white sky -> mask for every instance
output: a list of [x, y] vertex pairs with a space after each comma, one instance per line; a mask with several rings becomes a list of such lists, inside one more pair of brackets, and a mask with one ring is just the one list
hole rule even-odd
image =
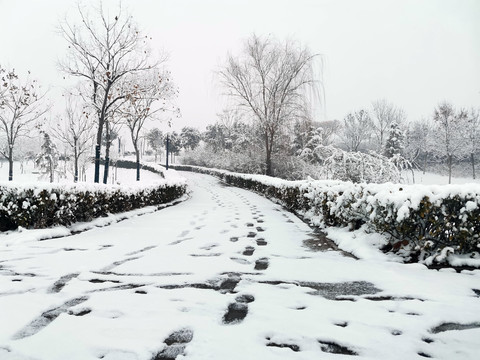
[[[124, 0], [123, 4], [128, 8], [143, 31], [153, 37], [156, 50], [164, 49], [170, 53], [169, 67], [180, 90], [178, 102], [183, 116], [173, 126], [178, 129], [186, 125], [203, 128], [208, 124], [216, 121], [216, 115], [227, 102], [218, 96], [221, 92], [213, 72], [222, 65], [228, 51], [238, 54], [243, 40], [254, 32], [260, 35], [271, 34], [279, 38], [294, 37], [310, 47], [311, 51], [323, 55], [323, 78], [325, 93], [325, 103], [318, 120], [341, 119], [350, 111], [369, 106], [373, 100], [385, 98], [406, 110], [409, 120], [430, 116], [435, 105], [442, 100], [450, 101], [458, 106], [480, 106], [480, 0], [201, 0]], [[74, 13], [76, 0], [0, 0], [0, 64], [15, 68], [20, 72], [28, 70], [46, 87], [51, 87], [50, 96], [54, 102], [65, 82], [55, 63], [65, 55], [66, 43], [56, 32], [56, 25], [66, 12]], [[117, 6], [118, 1], [103, 1], [105, 5]]]

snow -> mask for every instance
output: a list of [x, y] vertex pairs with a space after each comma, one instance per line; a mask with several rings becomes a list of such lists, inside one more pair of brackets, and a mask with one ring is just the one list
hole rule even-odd
[[[179, 173], [187, 178], [192, 191], [188, 200], [160, 211], [126, 215], [126, 220], [63, 237], [62, 229], [30, 230], [23, 229], [0, 235], [0, 318], [5, 325], [0, 326], [0, 359], [46, 359], [154, 359], [158, 352], [186, 348], [176, 359], [286, 359], [347, 358], [341, 355], [323, 352], [326, 343], [335, 343], [356, 352], [358, 359], [414, 359], [425, 353], [437, 359], [477, 359], [480, 348], [480, 270], [456, 272], [429, 270], [421, 264], [404, 264], [374, 249], [383, 240], [379, 234], [368, 234], [362, 229], [352, 232], [342, 229], [328, 229], [328, 236], [363, 259], [358, 260], [344, 256], [338, 251], [314, 251], [303, 243], [312, 237], [312, 229], [295, 216], [268, 200], [251, 192], [220, 184], [214, 177], [191, 173]], [[230, 304], [236, 303], [239, 295], [251, 294], [255, 300], [247, 304], [248, 312], [244, 320], [227, 324], [222, 320]], [[163, 341], [173, 333], [182, 329], [194, 332], [191, 342], [169, 346]], [[457, 323], [468, 327], [460, 330], [431, 331], [443, 323]], [[254, 269], [262, 257], [269, 260], [265, 270]], [[57, 315], [50, 323], [40, 315], [48, 311]], [[223, 286], [228, 279], [239, 282], [234, 289]], [[250, 245], [255, 250], [251, 256], [243, 254]], [[266, 245], [259, 245], [259, 238], [265, 239]], [[49, 234], [50, 240], [42, 240]]]
[[[22, 162], [14, 162], [14, 174], [13, 172], [14, 183], [30, 184], [40, 182], [45, 183], [49, 183], [49, 178], [41, 175], [38, 169], [34, 167], [33, 161], [26, 161]], [[137, 183], [135, 170], [110, 167], [108, 184], [134, 185]], [[159, 175], [149, 171], [141, 169], [141, 182], [150, 184], [156, 182], [160, 179]], [[0, 182], [7, 182], [8, 178], [8, 163], [4, 161], [0, 161]], [[65, 177], [59, 179], [56, 174], [54, 183], [73, 183], [73, 175], [67, 171], [65, 179]], [[94, 167], [92, 163], [87, 169], [86, 180], [87, 178], [87, 183], [93, 183], [94, 173]], [[103, 166], [101, 166], [100, 173], [102, 181], [103, 179]], [[63, 166], [63, 162], [59, 161], [59, 170], [60, 172]], [[149, 163], [148, 166], [155, 166]]]
[[[417, 184], [432, 185], [436, 184], [437, 185], [443, 185], [448, 184], [448, 175], [443, 175], [429, 172], [423, 173], [422, 171], [414, 170], [415, 178], [415, 183]], [[466, 184], [473, 183], [480, 184], [480, 178], [474, 179], [471, 177], [452, 177], [451, 184]], [[412, 182], [411, 174], [407, 173], [402, 174], [408, 178], [410, 184]]]

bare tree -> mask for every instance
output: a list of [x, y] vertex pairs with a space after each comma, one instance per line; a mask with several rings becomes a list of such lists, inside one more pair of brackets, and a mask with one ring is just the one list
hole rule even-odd
[[395, 122], [400, 125], [404, 122], [406, 118], [406, 114], [402, 109], [397, 107], [393, 104], [388, 102], [384, 99], [373, 101], [372, 105], [373, 111], [372, 122], [371, 120], [372, 129], [376, 139], [376, 149], [379, 154], [383, 153], [384, 149], [385, 142], [388, 135], [388, 131], [391, 124]]
[[334, 138], [338, 135], [341, 129], [341, 125], [340, 121], [336, 120], [333, 120], [329, 121], [318, 122], [318, 127], [322, 129], [321, 134], [322, 141], [322, 145], [326, 146], [330, 145], [334, 142]]
[[81, 156], [87, 152], [93, 142], [92, 137], [93, 133], [92, 128], [92, 122], [91, 117], [86, 106], [81, 106], [73, 99], [71, 95], [66, 95], [66, 105], [64, 115], [57, 117], [55, 125], [52, 128], [52, 134], [59, 140], [72, 150], [73, 154], [74, 182], [77, 182], [79, 177], [79, 160]]
[[222, 83], [227, 88], [227, 93], [257, 121], [263, 138], [265, 153], [265, 173], [273, 176], [272, 161], [272, 154], [281, 131], [289, 123], [305, 116], [307, 103], [305, 94], [307, 89], [315, 84], [313, 76], [312, 65], [315, 55], [312, 55], [308, 49], [293, 41], [281, 42], [271, 38], [263, 38], [253, 35], [245, 43], [243, 53], [239, 56], [228, 55], [226, 64], [219, 73]]
[[122, 109], [122, 116], [126, 125], [129, 129], [136, 156], [136, 180], [140, 181], [140, 155], [139, 142], [141, 133], [147, 120], [152, 119], [154, 115], [160, 112], [178, 112], [171, 102], [178, 93], [171, 79], [170, 73], [166, 71], [162, 72], [157, 71], [145, 72], [143, 77], [136, 78], [132, 80], [130, 85], [131, 91], [126, 97], [127, 101]]
[[24, 81], [21, 80], [14, 70], [6, 71], [0, 68], [2, 93], [0, 95], [0, 129], [5, 137], [5, 145], [0, 149], [0, 153], [9, 163], [9, 181], [13, 181], [13, 162], [14, 148], [18, 138], [28, 136], [36, 122], [48, 109], [43, 103], [45, 93], [40, 92], [40, 87], [36, 80], [28, 78]]
[[[68, 44], [68, 54], [66, 59], [60, 64], [60, 68], [69, 75], [81, 78], [89, 83], [91, 91], [91, 103], [96, 110], [98, 121], [95, 150], [95, 170], [94, 181], [99, 183], [101, 143], [104, 126], [110, 116], [114, 113], [112, 108], [118, 105], [118, 102], [124, 101], [127, 94], [122, 91], [121, 82], [127, 75], [137, 73], [154, 68], [156, 64], [149, 61], [149, 52], [147, 46], [148, 37], [141, 35], [131, 16], [123, 11], [120, 4], [113, 17], [106, 13], [100, 3], [99, 7], [92, 16], [79, 5], [78, 10], [81, 20], [80, 25], [74, 25], [66, 20], [60, 25], [60, 31]], [[108, 163], [105, 168], [108, 174]]]
[[362, 109], [351, 113], [347, 114], [343, 122], [343, 126], [342, 139], [348, 151], [356, 152], [360, 150], [361, 145], [369, 139], [371, 130], [371, 119], [368, 112]]
[[232, 108], [226, 108], [222, 110], [222, 112], [217, 114], [218, 120], [219, 123], [223, 125], [227, 130], [231, 131], [231, 130], [235, 124], [243, 120], [243, 118], [242, 113], [238, 110], [240, 109], [236, 108], [230, 107]]
[[466, 118], [466, 111], [462, 109], [463, 110], [456, 111], [452, 105], [444, 101], [435, 108], [433, 118], [437, 125], [438, 139], [438, 143], [443, 153], [447, 158], [447, 162], [449, 177], [449, 184], [451, 183], [452, 167], [453, 157], [457, 155], [464, 145], [464, 141], [462, 138], [462, 129], [463, 123]]
[[469, 112], [465, 122], [465, 126], [464, 131], [466, 142], [466, 150], [469, 154], [472, 167], [472, 175], [474, 180], [476, 178], [475, 167], [475, 155], [480, 149], [480, 109], [476, 109], [472, 108]]
[[431, 120], [426, 119], [422, 119], [418, 121], [415, 121], [409, 125], [407, 132], [405, 148], [405, 152], [408, 159], [415, 167], [421, 168], [425, 175], [428, 156], [431, 153], [435, 146], [433, 137], [434, 131], [434, 124], [432, 124]]

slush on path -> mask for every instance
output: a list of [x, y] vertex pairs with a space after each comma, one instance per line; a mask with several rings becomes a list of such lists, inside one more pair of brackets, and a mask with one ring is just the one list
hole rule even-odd
[[19, 237], [13, 242], [7, 233], [0, 242], [0, 359], [82, 360], [165, 359], [419, 359], [478, 359], [480, 348], [480, 271], [427, 270], [426, 266], [377, 260], [359, 260], [318, 243], [312, 229], [293, 214], [257, 194], [221, 184], [217, 179], [206, 175], [183, 173], [192, 191], [190, 199], [169, 208], [70, 236], [41, 241]]

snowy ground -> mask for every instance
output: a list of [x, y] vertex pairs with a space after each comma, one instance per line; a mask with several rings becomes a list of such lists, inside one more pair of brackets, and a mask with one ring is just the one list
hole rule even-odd
[[[414, 170], [415, 182], [416, 184], [433, 185], [435, 184], [442, 185], [448, 184], [448, 176], [429, 172], [423, 173], [422, 171]], [[452, 177], [451, 183], [454, 184], [480, 183], [480, 179], [474, 179], [471, 177]], [[409, 183], [413, 183], [411, 173], [406, 173], [403, 175], [407, 176]]]
[[[26, 161], [22, 163], [18, 162], [14, 162], [14, 182], [24, 183], [45, 182], [49, 182], [49, 177], [41, 174], [38, 169], [35, 168], [33, 161]], [[124, 169], [111, 167], [109, 173], [108, 184], [115, 183], [126, 185], [135, 184], [136, 182], [136, 174], [134, 169]], [[159, 180], [159, 175], [146, 170], [141, 170], [141, 179], [142, 183], [151, 183]], [[54, 182], [73, 182], [73, 175], [69, 173], [62, 172], [63, 162], [60, 162], [59, 171], [62, 175], [56, 174]], [[0, 182], [4, 182], [8, 180], [8, 163], [4, 162], [0, 162]], [[93, 183], [94, 173], [94, 167], [93, 164], [87, 168], [86, 175], [86, 182]], [[100, 177], [103, 181], [103, 166], [100, 167]]]
[[[82, 359], [222, 359], [420, 359], [428, 356], [437, 359], [477, 359], [480, 348], [480, 270], [460, 272], [427, 270], [423, 265], [406, 265], [395, 262], [379, 253], [368, 260], [356, 260], [337, 251], [326, 251], [310, 228], [292, 214], [262, 197], [241, 189], [223, 186], [214, 178], [201, 174], [182, 173], [189, 180], [192, 191], [190, 199], [176, 206], [71, 236], [36, 242], [36, 231], [15, 232], [0, 235], [0, 359]], [[350, 237], [349, 233], [337, 233], [335, 237]]]

